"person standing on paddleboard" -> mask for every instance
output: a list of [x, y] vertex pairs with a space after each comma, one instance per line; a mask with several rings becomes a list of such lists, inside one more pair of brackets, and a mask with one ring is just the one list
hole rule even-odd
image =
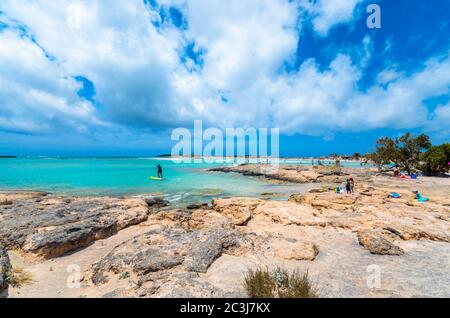
[[162, 168], [160, 164], [158, 164], [157, 169], [158, 178], [163, 179], [163, 173]]

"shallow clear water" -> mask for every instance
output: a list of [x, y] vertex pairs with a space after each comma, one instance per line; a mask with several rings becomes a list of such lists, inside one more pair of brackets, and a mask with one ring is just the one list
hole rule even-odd
[[[237, 174], [214, 173], [206, 172], [205, 169], [226, 164], [232, 164], [232, 162], [225, 162], [207, 163], [202, 161], [190, 162], [184, 162], [168, 159], [142, 158], [15, 158], [11, 159], [0, 159], [0, 189], [40, 190], [58, 194], [85, 195], [104, 195], [121, 196], [126, 195], [149, 196], [163, 196], [173, 202], [181, 204], [209, 201], [212, 197], [231, 196], [259, 196], [263, 193], [290, 193], [297, 192], [307, 189], [308, 185], [276, 185], [267, 183], [260, 179], [242, 176]], [[156, 176], [156, 167], [158, 163], [162, 165], [164, 172], [164, 181], [151, 181], [149, 176]], [[284, 196], [274, 196], [280, 198]]]

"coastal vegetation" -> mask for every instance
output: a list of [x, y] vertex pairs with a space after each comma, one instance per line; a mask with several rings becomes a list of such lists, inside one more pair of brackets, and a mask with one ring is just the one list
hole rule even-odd
[[394, 139], [388, 137], [384, 137], [377, 140], [376, 145], [376, 149], [374, 153], [367, 155], [368, 159], [372, 160], [381, 170], [387, 166], [391, 167], [393, 165], [402, 171], [406, 171], [409, 174], [417, 172], [421, 172], [427, 175], [434, 176], [446, 173], [449, 169], [450, 155], [450, 144], [445, 144], [436, 146], [432, 146], [430, 137], [425, 134], [416, 136], [410, 133], [407, 133], [402, 136]]
[[297, 271], [290, 273], [286, 270], [279, 267], [272, 271], [265, 269], [250, 270], [244, 280], [244, 286], [247, 293], [250, 298], [317, 298], [318, 294], [316, 289], [310, 280], [308, 272], [301, 274]]
[[12, 269], [7, 273], [7, 281], [10, 286], [14, 288], [20, 288], [33, 282], [33, 276], [27, 271], [21, 267], [16, 267]]
[[444, 173], [449, 170], [450, 156], [450, 144], [448, 143], [443, 145], [435, 146], [431, 147], [427, 152], [423, 154], [423, 163], [424, 161], [423, 171], [428, 175], [438, 175]]
[[12, 203], [12, 201], [7, 199], [2, 199], [4, 200], [0, 200], [0, 206], [5, 205], [11, 205]]

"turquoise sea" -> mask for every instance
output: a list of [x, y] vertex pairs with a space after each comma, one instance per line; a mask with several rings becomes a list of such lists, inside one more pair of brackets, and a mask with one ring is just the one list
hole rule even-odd
[[[182, 205], [194, 202], [206, 202], [215, 197], [230, 196], [251, 196], [258, 197], [265, 193], [275, 193], [275, 197], [282, 199], [277, 193], [289, 194], [307, 189], [308, 185], [274, 185], [257, 178], [247, 177], [236, 174], [214, 173], [205, 171], [205, 169], [218, 166], [236, 164], [232, 161], [219, 161], [210, 163], [199, 160], [185, 162], [169, 159], [147, 158], [43, 158], [22, 158], [0, 159], [0, 189], [7, 190], [36, 190], [59, 194], [79, 195], [138, 196], [161, 196], [176, 204]], [[164, 170], [164, 181], [151, 181], [149, 176], [156, 176], [156, 167], [160, 163]], [[310, 161], [288, 161], [284, 164], [311, 164]]]

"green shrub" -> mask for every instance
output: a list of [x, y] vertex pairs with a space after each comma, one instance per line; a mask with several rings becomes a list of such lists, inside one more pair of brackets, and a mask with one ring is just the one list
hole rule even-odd
[[431, 175], [433, 176], [445, 173], [449, 170], [450, 154], [450, 144], [443, 144], [443, 145], [431, 147], [427, 152], [423, 154], [422, 158], [423, 162], [423, 170], [427, 175]]
[[130, 276], [129, 272], [124, 272], [120, 274], [119, 279], [122, 280], [130, 278]]
[[262, 269], [260, 268], [255, 271], [251, 270], [248, 273], [245, 278], [244, 285], [246, 292], [250, 298], [317, 298], [318, 296], [315, 286], [311, 283], [308, 272], [301, 274], [296, 271], [290, 274], [287, 270], [278, 268], [270, 272], [268, 269]]
[[395, 139], [392, 139], [388, 137], [378, 139], [376, 143], [376, 151], [368, 157], [380, 168], [393, 162], [400, 170], [405, 171], [409, 174], [420, 169], [420, 163], [421, 155], [431, 147], [431, 144], [429, 136], [422, 134], [418, 136], [415, 136], [407, 132], [406, 134]]

